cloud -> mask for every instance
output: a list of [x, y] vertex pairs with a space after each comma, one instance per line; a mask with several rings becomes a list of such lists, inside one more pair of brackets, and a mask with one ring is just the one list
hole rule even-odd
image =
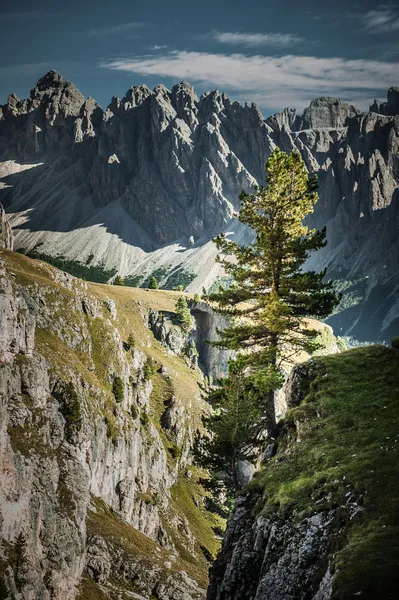
[[360, 16], [364, 29], [369, 32], [375, 34], [399, 32], [399, 9], [394, 9], [388, 5], [378, 5], [375, 9], [371, 10]]
[[169, 77], [176, 79], [187, 79], [204, 86], [221, 88], [234, 94], [235, 99], [253, 101], [263, 108], [282, 108], [289, 105], [300, 109], [308, 104], [310, 100], [318, 96], [336, 96], [363, 99], [362, 109], [376, 95], [385, 95], [387, 89], [396, 81], [399, 68], [399, 63], [365, 60], [349, 60], [341, 58], [320, 58], [312, 56], [299, 56], [287, 55], [278, 57], [261, 55], [250, 56], [242, 54], [222, 54], [186, 51], [172, 51], [164, 55], [156, 55], [106, 61], [99, 65], [104, 68], [150, 76]]
[[129, 34], [132, 30], [136, 30], [145, 24], [141, 22], [129, 22], [125, 23], [112, 25], [105, 27], [93, 28], [81, 33], [84, 35], [90, 37], [101, 37], [110, 35], [125, 34]]
[[293, 34], [275, 33], [251, 33], [229, 32], [215, 32], [211, 36], [220, 43], [229, 44], [239, 44], [252, 47], [257, 46], [267, 46], [287, 47], [304, 40], [301, 38]]
[[169, 47], [168, 45], [154, 45], [149, 48], [152, 51], [157, 51], [163, 49], [165, 49]]

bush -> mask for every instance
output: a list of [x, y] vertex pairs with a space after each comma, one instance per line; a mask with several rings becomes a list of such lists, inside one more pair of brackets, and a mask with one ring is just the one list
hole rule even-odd
[[134, 420], [136, 420], [139, 415], [139, 413], [137, 407], [133, 404], [132, 404], [130, 409], [131, 415]]
[[144, 409], [142, 409], [140, 415], [140, 421], [143, 426], [145, 426], [149, 424], [150, 420], [149, 416], [146, 410]]
[[180, 447], [174, 444], [173, 446], [167, 448], [171, 456], [176, 460], [180, 459], [182, 454], [182, 451]]
[[72, 382], [60, 382], [53, 391], [52, 394], [60, 404], [60, 411], [66, 420], [65, 429], [65, 434], [66, 440], [70, 442], [74, 434], [81, 430], [82, 422], [82, 416], [80, 400], [76, 391], [75, 390]]
[[120, 376], [115, 375], [113, 379], [112, 391], [116, 401], [117, 402], [119, 403], [123, 401], [124, 397], [124, 385], [122, 380]]
[[195, 304], [196, 304], [200, 303], [201, 299], [199, 294], [197, 293], [195, 293], [193, 299]]
[[114, 280], [113, 285], [120, 286], [124, 286], [124, 282], [123, 278], [119, 275], [117, 275]]

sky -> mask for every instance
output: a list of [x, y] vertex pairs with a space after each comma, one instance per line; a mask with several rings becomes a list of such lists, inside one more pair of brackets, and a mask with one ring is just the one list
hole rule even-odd
[[277, 0], [199, 0], [150, 1], [112, 0], [95, 4], [86, 0], [70, 0], [66, 2], [21, 0], [17, 3], [3, 0], [0, 10], [0, 104], [5, 103], [11, 91], [25, 99], [38, 79], [52, 68], [73, 82], [86, 97], [93, 96], [104, 109], [113, 96], [123, 97], [129, 86], [145, 84], [152, 89], [161, 82], [169, 88], [183, 79], [192, 83], [198, 95], [215, 88], [228, 93], [233, 100], [257, 104], [266, 116], [288, 106], [302, 110], [314, 97], [325, 96], [339, 97], [365, 110], [375, 98], [385, 99], [387, 88], [399, 84], [399, 0], [379, 4], [374, 0], [355, 2], [348, 0], [307, 0], [300, 2]]

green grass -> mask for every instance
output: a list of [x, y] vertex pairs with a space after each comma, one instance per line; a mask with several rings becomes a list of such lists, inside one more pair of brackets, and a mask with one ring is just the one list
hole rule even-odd
[[[93, 501], [96, 507], [96, 512], [88, 511], [87, 530], [88, 535], [99, 535], [105, 539], [109, 548], [118, 553], [121, 549], [126, 554], [131, 556], [134, 561], [140, 560], [140, 571], [152, 570], [154, 566], [161, 571], [159, 578], [166, 578], [172, 572], [178, 573], [183, 570], [201, 585], [206, 586], [207, 582], [207, 568], [205, 563], [196, 561], [190, 556], [181, 556], [176, 559], [172, 556], [173, 567], [169, 570], [164, 564], [171, 560], [171, 554], [169, 550], [160, 546], [154, 541], [143, 534], [118, 517], [113, 510], [107, 507], [102, 500], [96, 497]], [[151, 496], [144, 495], [145, 501], [152, 502]], [[140, 591], [133, 588], [132, 591]]]
[[82, 578], [79, 588], [78, 594], [75, 600], [109, 600], [109, 596], [104, 593], [101, 589], [98, 584], [93, 581], [88, 575], [87, 575]]
[[342, 539], [336, 557], [338, 571], [334, 599], [348, 599], [361, 589], [363, 599], [383, 598], [387, 600], [396, 597], [395, 586], [398, 582], [399, 552], [399, 479], [398, 475], [399, 433], [399, 353], [384, 346], [369, 346], [352, 350], [333, 356], [316, 359], [317, 373], [303, 404], [289, 413], [285, 420], [285, 430], [296, 436], [295, 425], [299, 426], [299, 443], [290, 443], [288, 434], [280, 437], [278, 453], [253, 480], [252, 486], [263, 493], [262, 505], [257, 508], [270, 515], [294, 513], [298, 519], [314, 512], [340, 506], [345, 503], [345, 495], [350, 489], [363, 506], [363, 515], [350, 524], [346, 537]]
[[220, 542], [215, 536], [215, 530], [224, 530], [225, 526], [225, 520], [215, 513], [211, 513], [202, 506], [202, 499], [210, 494], [206, 492], [201, 483], [201, 479], [208, 476], [205, 471], [197, 467], [189, 467], [191, 474], [190, 478], [182, 474], [171, 489], [172, 502], [176, 509], [185, 516], [194, 535], [198, 552], [203, 555], [208, 554], [215, 559], [220, 547]]

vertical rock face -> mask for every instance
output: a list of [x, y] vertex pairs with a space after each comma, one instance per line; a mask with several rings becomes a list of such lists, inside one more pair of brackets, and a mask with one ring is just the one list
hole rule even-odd
[[[274, 443], [275, 454], [265, 451], [262, 467], [251, 482], [239, 495], [228, 524], [221, 551], [210, 570], [210, 581], [207, 600], [326, 600], [341, 598], [363, 597], [368, 600], [378, 597], [394, 599], [397, 593], [397, 564], [399, 550], [389, 542], [397, 527], [397, 481], [396, 442], [392, 440], [392, 431], [396, 434], [399, 417], [397, 397], [399, 355], [397, 351], [381, 346], [370, 346], [333, 356], [313, 359], [293, 369], [286, 386], [289, 414], [280, 424]], [[373, 388], [377, 370], [384, 383], [381, 389]], [[384, 444], [375, 444], [376, 439], [385, 439]]]
[[[124, 349], [119, 330], [119, 314], [114, 300], [94, 296], [83, 282], [15, 254], [4, 253], [1, 262], [0, 283], [0, 535], [3, 541], [0, 553], [0, 580], [2, 597], [26, 600], [33, 598], [68, 600], [87, 598], [86, 580], [91, 581], [91, 589], [99, 585], [106, 597], [115, 590], [139, 593], [146, 599], [157, 589], [164, 600], [187, 600], [203, 598], [207, 563], [191, 530], [191, 524], [173, 494], [173, 487], [190, 466], [196, 426], [190, 407], [197, 412], [202, 399], [184, 397], [175, 384], [181, 373], [169, 374], [166, 366], [155, 378], [169, 403], [159, 415], [155, 412], [153, 396], [154, 390], [146, 354], [139, 347]], [[142, 329], [133, 333], [143, 341], [145, 326], [141, 314]], [[189, 380], [191, 370], [182, 363], [185, 378]], [[198, 496], [198, 507], [193, 503], [192, 511], [203, 510]], [[192, 374], [192, 391], [196, 390], [196, 375]], [[24, 273], [23, 286], [16, 273]], [[197, 565], [194, 569], [187, 556]]]
[[11, 226], [7, 218], [7, 216], [3, 207], [0, 202], [0, 248], [4, 248], [8, 250], [12, 250], [14, 241], [13, 239], [13, 235]]
[[200, 291], [222, 274], [215, 265], [216, 250], [210, 241], [214, 234], [224, 230], [238, 241], [249, 240], [245, 230], [234, 221], [240, 191], [252, 189], [254, 183], [264, 184], [264, 163], [277, 145], [287, 152], [299, 150], [310, 172], [318, 174], [320, 199], [311, 222], [319, 227], [327, 225], [328, 247], [310, 263], [317, 269], [324, 267], [346, 287], [346, 308], [332, 321], [337, 333], [354, 335], [364, 339], [388, 339], [397, 327], [399, 315], [397, 197], [399, 181], [398, 88], [389, 88], [387, 103], [374, 103], [366, 114], [337, 98], [316, 98], [300, 116], [291, 108], [264, 120], [256, 105], [243, 106], [216, 90], [197, 97], [191, 85], [184, 81], [169, 90], [162, 84], [150, 91], [146, 86], [132, 86], [122, 99], [114, 97], [104, 112], [92, 98], [85, 99], [74, 85], [52, 70], [39, 81], [26, 101], [11, 95], [0, 111], [0, 197], [11, 216], [17, 247], [29, 251], [39, 245], [42, 253], [118, 269], [122, 275], [146, 275], [158, 269], [188, 268], [196, 277], [188, 290]]
[[348, 119], [355, 116], [361, 112], [353, 106], [348, 104], [337, 98], [322, 97], [316, 99], [311, 102], [309, 107], [305, 109], [303, 115], [293, 123], [293, 129], [311, 129], [328, 128], [337, 129], [345, 126]]

